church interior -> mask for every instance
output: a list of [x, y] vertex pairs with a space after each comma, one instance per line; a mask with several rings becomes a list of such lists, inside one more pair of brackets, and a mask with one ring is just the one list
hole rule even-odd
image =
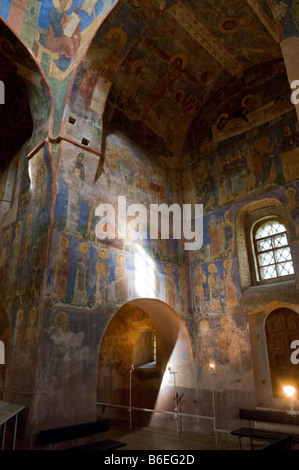
[[[290, 400], [283, 391], [287, 384], [299, 391], [299, 108], [299, 4], [297, 0], [63, 0], [2, 0], [0, 4], [0, 78], [3, 93], [0, 109], [0, 405], [18, 409], [16, 449], [40, 450], [39, 431], [101, 420], [129, 429], [143, 428], [155, 432], [209, 436], [239, 444], [231, 432], [240, 426], [239, 409], [289, 411]], [[151, 237], [150, 213], [163, 205], [169, 209], [169, 235]], [[176, 237], [172, 206], [189, 211], [189, 230]], [[188, 245], [196, 225], [195, 209], [201, 210], [200, 246]], [[142, 237], [136, 219], [142, 206], [148, 216]], [[100, 216], [100, 209], [114, 209], [116, 224]], [[124, 236], [118, 231], [124, 212], [127, 224]], [[8, 421], [8, 441], [13, 433], [13, 418]], [[102, 221], [102, 233], [97, 232], [98, 221]], [[128, 228], [135, 219], [135, 229]], [[299, 408], [295, 395], [294, 408]]]

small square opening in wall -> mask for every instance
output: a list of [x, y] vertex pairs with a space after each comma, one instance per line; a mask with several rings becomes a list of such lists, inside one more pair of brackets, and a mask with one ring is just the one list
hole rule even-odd
[[69, 116], [68, 122], [73, 125], [76, 123], [76, 118], [72, 117], [74, 116]]
[[82, 138], [82, 142], [81, 140], [82, 145], [88, 146], [90, 142], [88, 139], [84, 138]]
[[157, 355], [157, 340], [156, 331], [145, 328], [146, 329], [139, 329], [136, 333], [136, 346], [134, 350], [134, 359], [133, 357], [134, 365], [138, 368], [143, 368], [156, 367]]

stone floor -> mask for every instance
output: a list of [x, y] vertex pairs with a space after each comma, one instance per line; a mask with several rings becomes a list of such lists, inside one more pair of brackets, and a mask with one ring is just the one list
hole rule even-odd
[[238, 439], [234, 440], [231, 436], [219, 435], [217, 432], [217, 443], [213, 436], [198, 435], [185, 433], [181, 433], [177, 436], [175, 432], [149, 427], [144, 427], [139, 429], [110, 425], [110, 430], [102, 438], [109, 439], [118, 440], [126, 443], [126, 446], [121, 448], [122, 451], [127, 450], [214, 450], [239, 450]]

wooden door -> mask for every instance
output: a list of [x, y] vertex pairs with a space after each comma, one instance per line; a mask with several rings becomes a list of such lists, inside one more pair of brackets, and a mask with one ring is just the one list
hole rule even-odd
[[293, 340], [299, 340], [299, 315], [290, 309], [282, 308], [274, 311], [269, 315], [266, 321], [266, 331], [267, 345], [273, 392], [274, 397], [280, 397], [284, 395], [282, 390], [284, 385], [292, 385], [299, 391], [299, 364], [297, 365], [292, 364], [291, 359], [291, 355], [294, 350], [290, 348], [290, 346]]

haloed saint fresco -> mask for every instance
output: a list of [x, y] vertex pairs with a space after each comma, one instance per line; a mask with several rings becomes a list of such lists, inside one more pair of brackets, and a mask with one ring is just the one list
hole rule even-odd
[[[104, 3], [100, 0], [21, 0], [21, 5], [11, 0], [6, 0], [0, 4], [0, 14], [31, 49], [49, 77], [62, 82], [74, 68], [70, 66], [75, 65], [77, 57], [83, 50], [87, 36], [87, 32], [92, 29], [94, 22], [113, 6], [114, 0], [109, 0]], [[31, 31], [36, 31], [34, 36]]]

